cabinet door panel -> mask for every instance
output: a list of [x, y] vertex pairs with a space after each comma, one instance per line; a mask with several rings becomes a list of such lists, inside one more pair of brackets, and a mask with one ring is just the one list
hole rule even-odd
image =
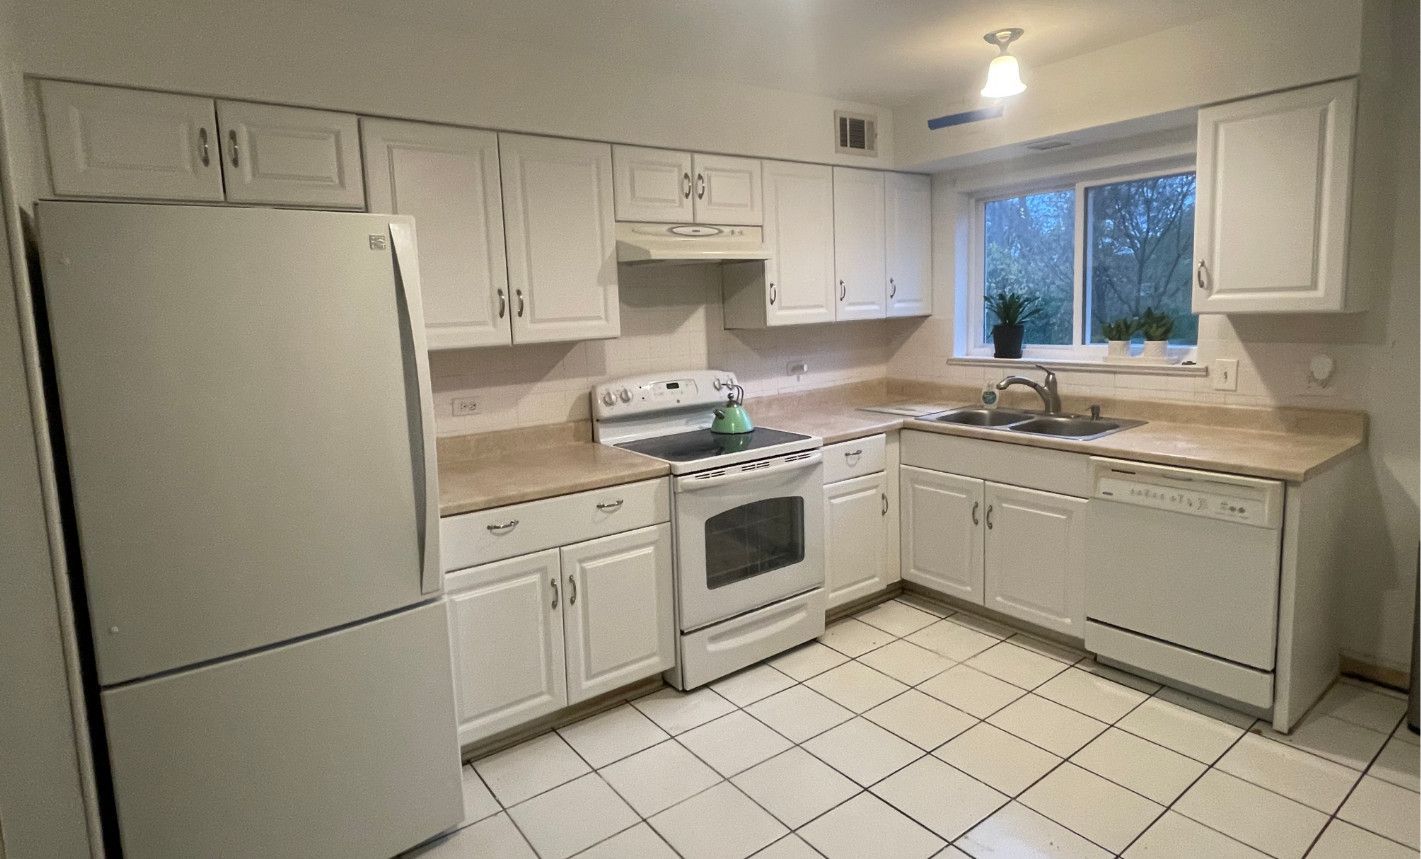
[[513, 334], [515, 343], [564, 341], [618, 337], [620, 330], [614, 226], [611, 146], [607, 144], [519, 135], [499, 134], [509, 287], [512, 291]]
[[880, 591], [889, 584], [884, 567], [888, 541], [886, 522], [887, 506], [883, 471], [824, 486], [825, 506], [825, 543], [826, 577], [829, 590], [828, 607], [833, 608]]
[[205, 98], [45, 80], [39, 83], [53, 189], [58, 196], [111, 197], [192, 201], [220, 201], [224, 200], [214, 101]]
[[1194, 243], [1195, 257], [1194, 312], [1274, 312], [1343, 310], [1356, 95], [1356, 81], [1339, 81], [1206, 108], [1199, 112], [1197, 181]]
[[564, 618], [567, 653], [568, 700], [572, 704], [653, 675], [671, 667], [674, 662], [674, 624], [671, 525], [662, 524], [562, 548], [561, 565], [567, 603]]
[[833, 169], [827, 166], [780, 162], [764, 162], [765, 206], [765, 240], [771, 256], [764, 264], [768, 291], [767, 298], [767, 325], [803, 324], [834, 321], [835, 314]]
[[438, 349], [511, 344], [511, 326], [508, 318], [507, 277], [496, 134], [489, 132], [429, 124], [365, 118], [361, 120], [365, 171], [370, 211], [414, 216], [416, 220], [421, 287], [429, 348]]
[[691, 154], [683, 152], [627, 146], [613, 146], [615, 189], [615, 214], [618, 221], [645, 221], [667, 223], [690, 223], [694, 217], [692, 198], [693, 179]]
[[903, 578], [947, 594], [978, 603], [983, 603], [983, 532], [982, 528], [983, 484], [981, 480], [907, 466], [900, 468], [901, 551]]
[[453, 656], [460, 743], [467, 744], [561, 708], [567, 704], [559, 552], [553, 549], [448, 574], [445, 581], [450, 611], [450, 637]]
[[836, 166], [833, 170], [834, 184], [834, 227], [836, 279], [839, 291], [836, 318], [842, 320], [885, 318], [887, 293], [885, 247], [884, 194], [884, 173]]
[[694, 174], [694, 209], [696, 223], [735, 225], [758, 225], [763, 223], [763, 207], [761, 181], [761, 162], [755, 159], [697, 154], [693, 156]]
[[1084, 499], [987, 482], [985, 499], [988, 509], [985, 558], [987, 607], [1077, 638], [1084, 635], [1085, 550], [1084, 535]]
[[218, 101], [217, 108], [221, 137], [222, 160], [227, 200], [233, 202], [325, 208], [364, 208], [365, 201], [360, 158], [358, 123], [356, 116], [326, 111], [232, 101]]
[[887, 315], [891, 317], [921, 316], [931, 314], [931, 178], [923, 175], [890, 173], [885, 176], [885, 220], [888, 284]]

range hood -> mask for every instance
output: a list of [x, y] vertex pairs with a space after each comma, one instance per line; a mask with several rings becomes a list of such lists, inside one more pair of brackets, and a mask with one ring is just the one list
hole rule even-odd
[[764, 260], [770, 257], [764, 244], [762, 228], [757, 226], [731, 226], [696, 224], [673, 224], [618, 222], [616, 226], [618, 262], [637, 264], [656, 263], [679, 264]]

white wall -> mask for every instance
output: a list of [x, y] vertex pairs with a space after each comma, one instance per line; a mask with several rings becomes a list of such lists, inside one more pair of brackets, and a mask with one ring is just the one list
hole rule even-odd
[[986, 150], [1139, 119], [1206, 104], [1357, 73], [1359, 62], [1362, 0], [1276, 0], [1270, 3], [1242, 4], [1241, 11], [1169, 29], [1041, 67], [1022, 69], [1028, 91], [1007, 101], [1004, 117], [935, 131], [928, 130], [926, 120], [980, 106], [980, 79], [895, 109], [895, 162], [902, 169], [941, 169]]
[[[490, 36], [473, 27], [430, 28], [400, 21], [396, 3], [387, 17], [376, 18], [294, 0], [241, 0], [237, 2], [186, 2], [182, 0], [49, 0], [22, 4], [23, 70], [28, 74], [306, 105], [392, 116], [622, 142], [864, 166], [891, 166], [892, 134], [890, 111], [803, 94], [743, 86], [724, 86], [637, 68], [618, 55], [576, 56], [550, 53], [534, 39], [520, 43]], [[880, 157], [839, 156], [834, 153], [832, 112], [837, 106], [880, 113]], [[577, 26], [578, 9], [571, 3], [565, 26]]]

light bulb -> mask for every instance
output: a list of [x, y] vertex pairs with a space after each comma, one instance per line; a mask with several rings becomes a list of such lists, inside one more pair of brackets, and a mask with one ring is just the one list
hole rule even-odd
[[989, 66], [986, 84], [981, 91], [981, 95], [986, 98], [1002, 98], [1017, 95], [1027, 88], [1020, 78], [1020, 71], [1017, 58], [1004, 52], [992, 60]]

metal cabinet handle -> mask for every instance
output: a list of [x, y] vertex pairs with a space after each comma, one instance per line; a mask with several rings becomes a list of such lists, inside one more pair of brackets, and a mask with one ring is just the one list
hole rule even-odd
[[992, 520], [992, 515], [994, 508], [993, 504], [987, 506], [985, 520], [987, 529], [993, 529], [994, 527]]
[[845, 299], [846, 295], [846, 285], [843, 279], [839, 280], [840, 293], [839, 298], [841, 301]]
[[567, 578], [569, 589], [568, 605], [575, 605], [577, 600], [577, 587], [575, 579], [570, 573]]
[[617, 499], [610, 502], [600, 502], [595, 505], [597, 509], [605, 512], [614, 511], [620, 508], [624, 504], [624, 499]]
[[886, 517], [888, 510], [888, 499], [886, 493], [881, 493], [881, 515]]
[[200, 159], [203, 166], [205, 167], [210, 165], [210, 158], [209, 135], [206, 127], [198, 129], [198, 138], [200, 146]]
[[507, 299], [505, 291], [501, 288], [497, 290], [497, 296], [499, 304], [498, 309], [498, 318], [501, 319], [505, 317], [507, 309]]
[[698, 173], [696, 177], [696, 193], [697, 199], [704, 199], [706, 188], [706, 180], [704, 174]]
[[485, 527], [492, 533], [499, 534], [507, 533], [516, 527], [520, 521], [516, 519], [512, 519], [507, 522], [499, 524], [490, 524]]
[[851, 451], [845, 451], [844, 454], [846, 461], [850, 464], [856, 464], [850, 460], [852, 460], [862, 455], [863, 451], [862, 449], [858, 449]]
[[525, 300], [524, 295], [521, 289], [515, 290], [518, 305], [517, 310], [517, 315], [520, 319], [524, 316], [525, 308]]
[[689, 199], [692, 192], [692, 181], [689, 172], [683, 172], [682, 179], [682, 184], [683, 188], [682, 192], [684, 199]]
[[557, 579], [553, 577], [550, 581], [553, 595], [551, 604], [551, 608], [556, 609], [559, 604], [559, 584]]
[[889, 293], [889, 297], [892, 298], [896, 296], [896, 284], [894, 278], [889, 277], [889, 284], [890, 288]]
[[777, 295], [775, 285], [772, 281], [769, 285], [769, 302], [772, 306], [775, 303]]
[[980, 501], [974, 501], [971, 511], [971, 517], [973, 525], [981, 525], [979, 517]]
[[1196, 276], [1198, 287], [1202, 290], [1209, 291], [1211, 287], [1209, 286], [1208, 273], [1206, 266], [1206, 261], [1201, 257], [1197, 263]]
[[236, 130], [234, 129], [229, 131], [229, 141], [231, 148], [231, 164], [234, 168], [239, 166], [239, 149]]

